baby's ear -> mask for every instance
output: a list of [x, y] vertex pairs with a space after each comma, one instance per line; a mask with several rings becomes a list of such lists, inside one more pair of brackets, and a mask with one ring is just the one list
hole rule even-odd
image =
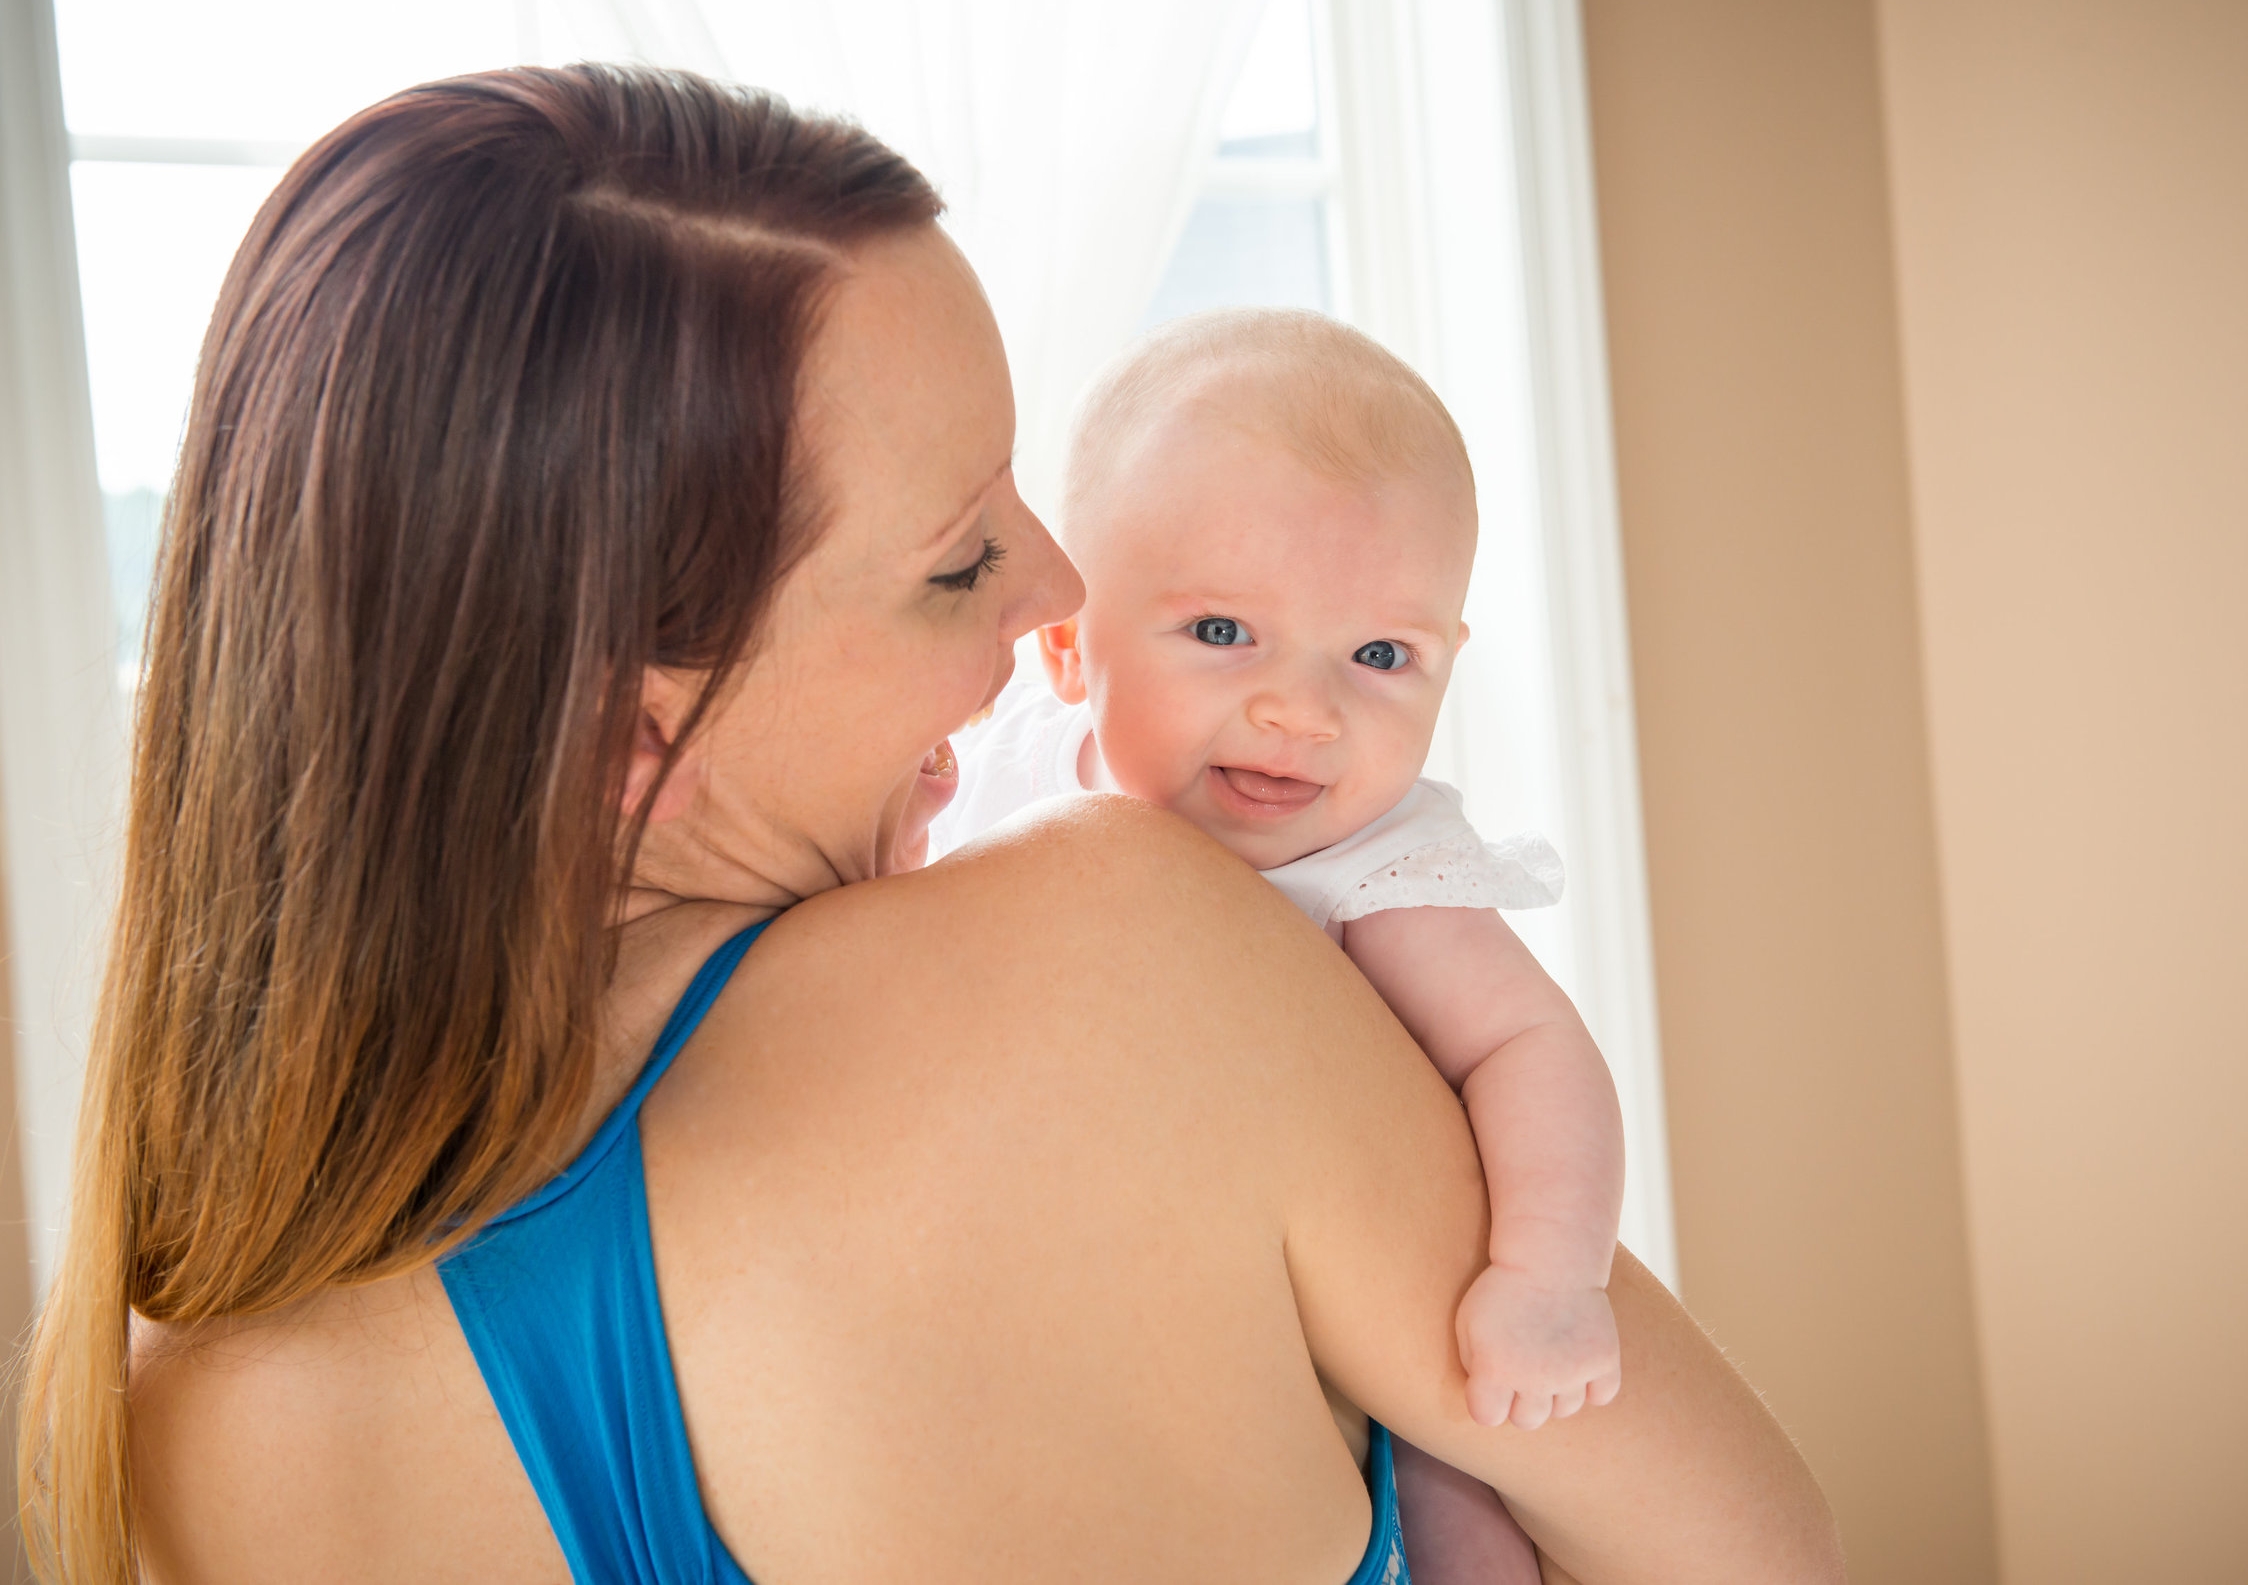
[[1078, 626], [1074, 618], [1057, 623], [1044, 625], [1038, 629], [1038, 642], [1041, 659], [1053, 692], [1066, 704], [1081, 704], [1087, 696], [1078, 641]]

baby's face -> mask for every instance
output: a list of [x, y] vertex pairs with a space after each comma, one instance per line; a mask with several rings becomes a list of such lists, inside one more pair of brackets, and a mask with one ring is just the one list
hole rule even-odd
[[1275, 441], [1220, 425], [1179, 419], [1148, 432], [1114, 471], [1115, 488], [1083, 510], [1071, 540], [1089, 591], [1075, 629], [1077, 673], [1094, 712], [1096, 748], [1115, 787], [1179, 812], [1258, 868], [1272, 868], [1337, 842], [1395, 805], [1420, 773], [1464, 626], [1459, 620], [1474, 552], [1474, 515], [1467, 485], [1434, 472], [1354, 485], [1322, 476]]

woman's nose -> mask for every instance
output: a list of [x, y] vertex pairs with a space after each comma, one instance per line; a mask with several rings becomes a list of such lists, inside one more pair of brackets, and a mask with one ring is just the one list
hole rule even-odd
[[1071, 617], [1084, 605], [1085, 587], [1077, 570], [1027, 504], [1021, 504], [1008, 569], [1014, 587], [1006, 624], [1009, 640], [1035, 628]]

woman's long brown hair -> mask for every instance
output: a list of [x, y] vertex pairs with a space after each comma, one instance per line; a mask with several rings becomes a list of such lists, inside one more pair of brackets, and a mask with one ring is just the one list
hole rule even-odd
[[174, 1324], [271, 1311], [331, 1286], [375, 1281], [428, 1262], [555, 1170], [587, 1104], [614, 908], [638, 833], [619, 805], [644, 667], [691, 668], [712, 695], [751, 648], [765, 600], [809, 535], [814, 514], [791, 468], [797, 378], [824, 284], [853, 243], [933, 221], [940, 203], [914, 168], [863, 131], [685, 75], [580, 66], [495, 73], [416, 88], [363, 112], [307, 152], [264, 205], [230, 270], [203, 348], [158, 570], [136, 726], [122, 891], [85, 1090], [67, 1240], [29, 1358], [18, 1454], [28, 1542], [45, 1579], [125, 1585], [136, 1575], [126, 1393], [131, 1313]]

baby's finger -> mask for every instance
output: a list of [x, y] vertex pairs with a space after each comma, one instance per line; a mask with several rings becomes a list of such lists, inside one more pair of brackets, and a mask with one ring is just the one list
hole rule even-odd
[[1557, 1420], [1569, 1418], [1577, 1413], [1586, 1405], [1586, 1389], [1581, 1383], [1563, 1389], [1553, 1397], [1552, 1418]]
[[1596, 1408], [1605, 1406], [1614, 1401], [1620, 1390], [1620, 1366], [1595, 1377], [1588, 1387], [1587, 1398], [1589, 1405]]
[[1553, 1400], [1550, 1395], [1517, 1392], [1514, 1396], [1514, 1405], [1510, 1419], [1517, 1428], [1526, 1431], [1536, 1430], [1544, 1425], [1552, 1415]]
[[1471, 1378], [1466, 1392], [1471, 1416], [1479, 1425], [1493, 1428], [1508, 1422], [1517, 1400], [1511, 1389]]

